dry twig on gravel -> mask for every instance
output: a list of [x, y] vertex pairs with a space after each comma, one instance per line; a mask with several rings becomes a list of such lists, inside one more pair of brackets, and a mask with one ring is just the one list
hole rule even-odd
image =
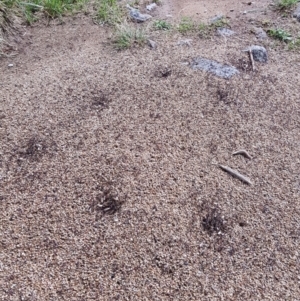
[[246, 158], [250, 159], [251, 161], [252, 158], [249, 153], [245, 150], [240, 150], [235, 152], [231, 155], [241, 155], [245, 157]]
[[254, 62], [252, 51], [250, 48], [249, 50], [248, 50], [251, 62], [252, 67], [252, 71], [255, 71], [255, 67]]
[[249, 185], [252, 185], [252, 183], [249, 178], [248, 178], [241, 174], [237, 171], [226, 166], [220, 165], [219, 166], [220, 168], [228, 173], [233, 176], [244, 182]]

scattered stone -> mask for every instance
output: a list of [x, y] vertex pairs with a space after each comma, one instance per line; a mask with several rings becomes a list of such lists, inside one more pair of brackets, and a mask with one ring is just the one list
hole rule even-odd
[[150, 46], [151, 49], [157, 49], [157, 43], [154, 41], [150, 39], [147, 40], [149, 46]]
[[148, 11], [151, 11], [157, 7], [157, 4], [156, 3], [152, 3], [146, 6], [146, 7]]
[[218, 62], [203, 58], [196, 58], [192, 61], [191, 65], [193, 69], [198, 69], [206, 71], [212, 73], [217, 76], [227, 79], [231, 78], [234, 75], [239, 73], [239, 72], [235, 67], [227, 65], [223, 65], [219, 63]]
[[14, 65], [10, 63], [11, 64], [8, 64], [9, 69], [10, 68], [14, 66]]
[[218, 28], [217, 33], [222, 36], [231, 36], [235, 34], [235, 32], [227, 28]]
[[186, 39], [178, 41], [177, 45], [180, 46], [187, 46], [191, 47], [192, 41], [194, 40], [190, 39]]
[[257, 39], [262, 40], [267, 38], [268, 36], [266, 32], [261, 28], [255, 28], [254, 31], [257, 38]]
[[264, 47], [260, 46], [253, 45], [255, 46], [251, 46], [247, 51], [251, 51], [254, 60], [259, 62], [266, 63], [267, 63], [268, 58], [266, 49]]
[[222, 15], [218, 15], [214, 17], [210, 20], [210, 24], [213, 24], [223, 19], [225, 17]]
[[129, 10], [130, 17], [135, 21], [138, 22], [144, 22], [150, 19], [151, 17], [152, 19], [152, 16], [148, 14], [143, 14], [139, 12], [140, 11], [136, 9], [131, 7], [131, 6], [127, 4], [127, 6], [126, 6]]
[[300, 3], [299, 3], [296, 9], [293, 14], [293, 17], [297, 18], [297, 19], [300, 23]]

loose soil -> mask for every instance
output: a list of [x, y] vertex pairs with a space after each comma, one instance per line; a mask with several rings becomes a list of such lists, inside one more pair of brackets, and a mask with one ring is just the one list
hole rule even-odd
[[161, 17], [168, 16], [177, 19], [187, 16], [187, 17], [191, 17], [196, 20], [201, 20], [205, 22], [209, 21], [213, 16], [220, 15], [226, 16], [229, 18], [240, 18], [244, 14], [252, 14], [250, 15], [264, 14], [268, 5], [273, 2], [269, 0], [263, 0], [252, 2], [253, 1], [222, 0], [189, 0], [185, 1], [179, 0], [164, 0], [163, 3], [162, 8], [159, 13]]
[[[19, 45], [19, 56], [0, 60], [0, 228], [0, 300], [275, 300], [299, 300], [300, 234], [300, 150], [299, 53], [286, 50], [269, 39], [260, 43], [250, 31], [253, 25], [247, 16], [231, 20], [230, 25], [237, 35], [229, 38], [214, 35], [206, 40], [192, 33], [184, 37], [175, 32], [169, 33], [154, 32], [151, 37], [158, 45], [157, 51], [146, 47], [117, 52], [111, 48], [111, 29], [95, 25], [89, 17], [80, 14], [60, 24], [44, 25], [40, 23], [28, 28]], [[240, 73], [228, 81], [200, 71], [192, 70], [187, 63], [199, 56], [239, 67]], [[269, 64], [256, 64], [256, 71], [252, 71], [248, 56], [241, 50], [258, 43], [268, 48]], [[246, 185], [220, 169], [217, 164], [229, 166], [250, 178], [254, 185]], [[274, 20], [276, 15], [268, 10], [266, 15], [258, 15], [256, 23], [266, 19]], [[193, 39], [191, 47], [177, 45], [179, 40], [187, 37]], [[231, 153], [246, 148], [252, 160]]]

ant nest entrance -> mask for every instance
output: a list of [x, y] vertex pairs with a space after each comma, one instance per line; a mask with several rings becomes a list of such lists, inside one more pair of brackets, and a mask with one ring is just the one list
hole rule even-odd
[[95, 207], [96, 211], [103, 213], [101, 214], [106, 214], [110, 215], [114, 214], [120, 210], [123, 203], [124, 202], [120, 200], [118, 196], [114, 195], [110, 190], [106, 190], [100, 194], [96, 196], [96, 202]]

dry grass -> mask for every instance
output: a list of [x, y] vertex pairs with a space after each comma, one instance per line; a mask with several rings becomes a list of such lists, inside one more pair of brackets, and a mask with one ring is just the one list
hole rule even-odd
[[[78, 19], [61, 26], [30, 29], [30, 45], [14, 61], [15, 69], [6, 69], [7, 61], [1, 61], [2, 78], [0, 118], [0, 228], [0, 290], [2, 300], [259, 300], [297, 300], [300, 295], [298, 273], [299, 269], [300, 209], [299, 115], [300, 105], [297, 90], [300, 78], [295, 66], [299, 55], [269, 48], [269, 64], [257, 66], [255, 73], [244, 67], [240, 75], [230, 80], [223, 80], [199, 71], [193, 71], [184, 63], [199, 55], [225, 63], [239, 63], [247, 58], [240, 50], [252, 40], [250, 36], [228, 39], [225, 44], [221, 36], [205, 43], [193, 36], [193, 47], [176, 46], [180, 35], [152, 35], [159, 46], [156, 51], [146, 48], [135, 48], [119, 53], [104, 42], [110, 37], [106, 27], [100, 28], [85, 19]], [[216, 163], [232, 167], [249, 176], [255, 185], [249, 186], [221, 171]], [[238, 149], [245, 149], [253, 156], [252, 160], [231, 154]]]

